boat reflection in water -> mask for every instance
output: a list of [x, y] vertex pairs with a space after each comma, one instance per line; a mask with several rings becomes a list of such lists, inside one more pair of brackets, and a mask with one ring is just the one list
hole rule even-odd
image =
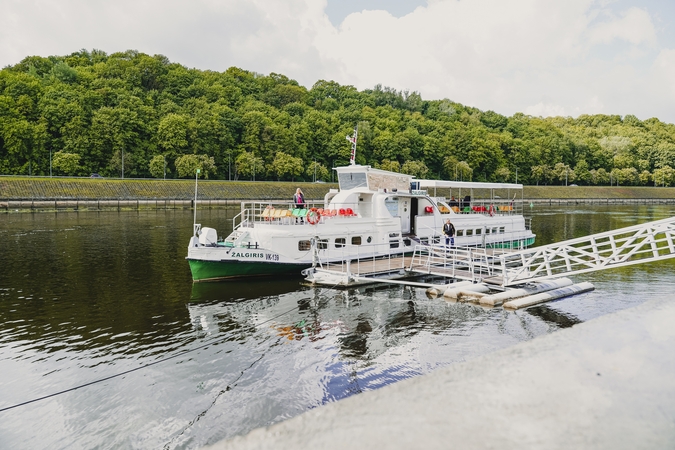
[[216, 301], [231, 302], [268, 297], [273, 297], [297, 291], [301, 288], [300, 281], [301, 277], [287, 279], [257, 279], [237, 280], [225, 282], [201, 283], [193, 283], [190, 300], [191, 303], [207, 302]]
[[[279, 373], [301, 377], [322, 391], [321, 399], [303, 399], [310, 403], [331, 401], [353, 394], [355, 378], [360, 378], [358, 391], [374, 389], [405, 378], [428, 372], [437, 367], [464, 360], [580, 321], [574, 317], [548, 309], [535, 309], [535, 314], [513, 314], [500, 309], [488, 310], [472, 305], [427, 299], [424, 290], [410, 287], [361, 287], [357, 289], [339, 290], [302, 286], [297, 281], [275, 280], [252, 282], [194, 283], [188, 308], [193, 329], [230, 341], [241, 341], [248, 348], [256, 348], [264, 354], [258, 365], [274, 364], [280, 358], [290, 365]], [[303, 370], [311, 366], [311, 372]]]

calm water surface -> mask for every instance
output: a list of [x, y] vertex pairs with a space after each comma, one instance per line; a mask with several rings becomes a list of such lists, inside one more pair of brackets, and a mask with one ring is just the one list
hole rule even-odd
[[[669, 261], [577, 276], [574, 281], [593, 281], [596, 291], [514, 313], [428, 298], [422, 289], [404, 287], [337, 290], [304, 287], [299, 279], [192, 284], [185, 254], [192, 227], [191, 211], [155, 211], [147, 212], [71, 212], [0, 215], [0, 409], [43, 397], [49, 398], [0, 412], [0, 448], [26, 449], [159, 448], [196, 448], [301, 414], [314, 407], [504, 348], [654, 298], [670, 299], [675, 286], [674, 263]], [[535, 207], [530, 212], [538, 245], [673, 216], [672, 206]], [[199, 211], [199, 222], [226, 231], [231, 225], [232, 210]], [[50, 395], [102, 379], [91, 385], [54, 396]]]

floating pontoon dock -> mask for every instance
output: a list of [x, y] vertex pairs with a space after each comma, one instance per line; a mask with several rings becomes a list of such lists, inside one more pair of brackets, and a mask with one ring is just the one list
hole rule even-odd
[[[512, 295], [504, 295], [500, 301], [480, 300], [488, 295], [484, 292], [467, 291], [474, 292], [470, 295], [460, 292], [454, 298], [478, 302], [487, 306], [496, 306], [503, 303], [505, 307], [515, 309], [594, 289], [590, 283], [547, 287], [552, 281], [572, 275], [667, 259], [675, 257], [675, 218], [670, 218], [529, 249], [446, 248], [440, 245], [417, 245], [412, 256], [391, 255], [384, 258], [359, 258], [328, 265], [318, 261], [313, 268], [304, 271], [308, 281], [314, 284], [345, 287], [375, 282], [405, 284], [428, 288], [430, 293], [439, 295], [441, 290], [454, 289], [452, 284], [461, 281], [483, 286], [489, 291], [511, 291]], [[440, 277], [450, 283], [436, 284], [412, 282], [407, 279], [422, 275]], [[505, 301], [517, 297], [518, 301]]]

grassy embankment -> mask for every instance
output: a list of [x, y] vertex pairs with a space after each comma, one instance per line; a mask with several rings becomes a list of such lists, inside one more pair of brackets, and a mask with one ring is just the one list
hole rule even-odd
[[[18, 200], [42, 200], [129, 199], [172, 199], [189, 200], [194, 197], [195, 180], [116, 179], [62, 178], [30, 177], [0, 177], [0, 202]], [[198, 199], [228, 199], [235, 200], [258, 199], [265, 200], [270, 199], [287, 200], [291, 199], [297, 187], [301, 187], [307, 199], [321, 199], [330, 188], [337, 188], [337, 184], [324, 183], [227, 181], [199, 180]], [[524, 186], [524, 198], [533, 200], [542, 199], [675, 199], [675, 188], [615, 186], [611, 187], [603, 186]], [[437, 196], [449, 194], [438, 189]], [[483, 194], [476, 192], [476, 197]]]
[[[195, 180], [113, 179], [22, 177], [0, 177], [0, 200], [35, 200], [48, 199], [52, 200], [99, 199], [169, 199], [189, 200], [195, 197]], [[198, 199], [233, 199], [237, 200], [254, 199], [292, 199], [297, 187], [301, 187], [307, 199], [322, 198], [330, 187], [337, 188], [337, 184], [277, 182], [223, 181], [200, 180], [198, 187]]]

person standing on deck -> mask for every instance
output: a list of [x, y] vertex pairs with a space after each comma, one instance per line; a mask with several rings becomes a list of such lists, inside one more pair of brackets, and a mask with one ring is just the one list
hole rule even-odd
[[299, 209], [305, 209], [305, 202], [304, 195], [301, 190], [300, 188], [297, 188], [295, 193], [294, 198], [295, 207]]
[[451, 223], [450, 219], [447, 219], [443, 227], [443, 233], [445, 236], [445, 243], [446, 247], [450, 246], [454, 246], [454, 242], [455, 228], [453, 224]]
[[[306, 207], [304, 196], [300, 188], [297, 188], [293, 199], [295, 206], [296, 209], [305, 209]], [[304, 221], [302, 217], [300, 217], [300, 223], [304, 223]], [[296, 222], [297, 224], [297, 220], [296, 218]]]

